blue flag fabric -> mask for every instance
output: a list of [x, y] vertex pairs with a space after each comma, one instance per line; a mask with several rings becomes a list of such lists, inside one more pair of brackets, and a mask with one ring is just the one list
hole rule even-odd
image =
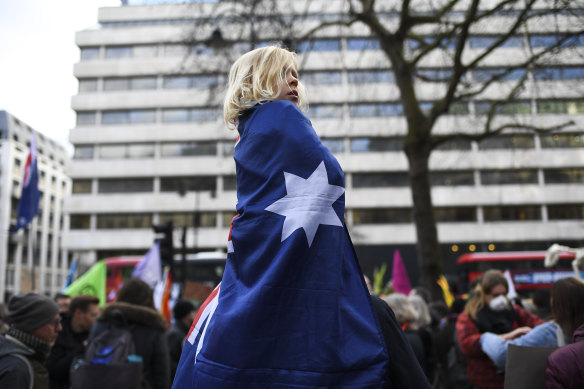
[[65, 293], [65, 292], [69, 285], [71, 285], [78, 263], [78, 259], [74, 259], [71, 265], [67, 276], [63, 287], [61, 291], [61, 293]]
[[40, 195], [38, 184], [37, 153], [34, 134], [31, 136], [30, 147], [30, 151], [25, 165], [21, 195], [18, 206], [16, 225], [11, 228], [11, 232], [15, 232], [27, 226], [38, 212]]
[[344, 176], [340, 165], [320, 141], [307, 118], [288, 100], [256, 105], [239, 118], [240, 137], [234, 152], [237, 178], [238, 216], [233, 219], [226, 267], [222, 282], [200, 309], [188, 335], [172, 388], [355, 388], [382, 388], [385, 382], [388, 357], [381, 331], [348, 234], [344, 225]]

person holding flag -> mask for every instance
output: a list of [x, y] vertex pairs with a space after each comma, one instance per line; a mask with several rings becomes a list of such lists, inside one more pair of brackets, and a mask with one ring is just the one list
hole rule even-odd
[[223, 117], [230, 128], [237, 128], [239, 135], [234, 152], [236, 166], [238, 214], [233, 220], [228, 245], [228, 257], [222, 282], [201, 307], [187, 337], [174, 381], [173, 388], [344, 388], [382, 388], [386, 386], [389, 360], [387, 348], [344, 221], [344, 174], [338, 162], [322, 143], [302, 111], [306, 106], [304, 89], [298, 80], [296, 57], [292, 52], [276, 46], [267, 46], [244, 54], [231, 67]]

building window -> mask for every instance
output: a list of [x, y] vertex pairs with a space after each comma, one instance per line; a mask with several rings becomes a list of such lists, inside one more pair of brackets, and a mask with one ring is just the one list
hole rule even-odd
[[352, 51], [371, 50], [380, 50], [380, 44], [378, 39], [370, 38], [351, 38], [347, 40], [347, 49]]
[[365, 70], [363, 71], [357, 70], [353, 71], [348, 71], [348, 79], [349, 83], [354, 84], [382, 83], [395, 83], [395, 77], [393, 72], [388, 70]]
[[545, 114], [575, 114], [584, 113], [584, 100], [580, 101], [573, 101], [551, 100], [541, 100], [537, 102], [537, 109], [538, 113]]
[[90, 60], [94, 60], [99, 58], [99, 47], [82, 47], [81, 49], [80, 47], [81, 60], [83, 61]]
[[516, 134], [512, 135], [501, 135], [491, 136], [480, 141], [478, 145], [480, 150], [507, 149], [533, 149], [535, 146], [534, 138], [533, 135], [527, 134]]
[[117, 178], [113, 179], [98, 179], [98, 193], [134, 193], [153, 192], [153, 182], [152, 178], [126, 178], [120, 179]]
[[435, 68], [421, 68], [416, 70], [414, 77], [419, 81], [430, 82], [446, 82], [451, 78], [453, 73], [451, 69]]
[[372, 137], [370, 138], [355, 138], [351, 139], [350, 144], [350, 151], [355, 153], [364, 152], [374, 152], [395, 151], [395, 152], [403, 150], [403, 143], [404, 139], [400, 137], [390, 137], [386, 138], [376, 137]]
[[128, 124], [155, 123], [155, 110], [131, 110], [129, 111], [106, 111], [102, 112], [102, 125]]
[[104, 80], [104, 90], [107, 91], [140, 90], [156, 89], [157, 86], [156, 77], [136, 77], [134, 78], [112, 78]]
[[474, 176], [472, 171], [430, 171], [430, 181], [432, 186], [474, 186]]
[[555, 134], [550, 134], [540, 135], [541, 145], [542, 148], [575, 148], [584, 147], [584, 135], [579, 133], [557, 133]]
[[342, 84], [342, 73], [338, 71], [323, 71], [319, 72], [305, 72], [301, 74], [301, 79], [303, 84], [308, 85], [325, 85]]
[[335, 118], [339, 119], [342, 118], [343, 113], [342, 106], [338, 105], [333, 105], [316, 104], [308, 106], [310, 107], [307, 113], [310, 118], [317, 119]]
[[70, 229], [73, 230], [86, 230], [90, 229], [90, 215], [88, 214], [74, 214], [70, 215]]
[[549, 220], [580, 220], [584, 219], [584, 204], [560, 204], [558, 205], [548, 205], [547, 207]]
[[323, 138], [325, 139], [321, 139], [322, 144], [329, 149], [330, 152], [334, 154], [335, 153], [340, 153], [344, 152], [344, 140], [341, 138]]
[[76, 122], [77, 126], [94, 125], [96, 124], [96, 113], [94, 112], [77, 112], [77, 120]]
[[214, 108], [198, 108], [190, 109], [182, 108], [180, 109], [166, 109], [162, 111], [162, 121], [166, 123], [185, 122], [195, 122], [216, 121], [219, 116], [219, 111]]
[[476, 207], [435, 207], [434, 210], [434, 216], [437, 222], [473, 222], [477, 221], [476, 211]]
[[182, 142], [162, 143], [161, 148], [161, 153], [162, 157], [170, 157], [193, 156], [217, 156], [217, 143], [210, 141], [203, 141], [201, 142]]
[[[531, 114], [531, 103], [528, 101], [516, 101], [498, 105], [497, 105], [495, 109], [495, 113], [503, 115], [530, 114]], [[478, 115], [484, 115], [488, 114], [491, 107], [491, 102], [475, 102], [475, 113]]]
[[481, 182], [482, 185], [507, 185], [530, 184], [537, 184], [538, 180], [537, 171], [525, 169], [526, 170], [485, 170], [480, 172]]
[[483, 208], [484, 220], [487, 221], [518, 221], [541, 220], [541, 208], [538, 206], [492, 206]]
[[[469, 39], [470, 48], [488, 48], [493, 46], [502, 36], [471, 36]], [[523, 47], [523, 37], [519, 36], [511, 36], [499, 45], [498, 47], [503, 48], [519, 48]]]
[[154, 157], [154, 144], [116, 144], [112, 145], [99, 145], [99, 157], [103, 159], [129, 159], [150, 158]]
[[198, 176], [193, 177], [161, 177], [161, 192], [169, 192], [184, 193], [194, 191], [216, 191], [216, 177]]
[[132, 55], [132, 46], [116, 46], [112, 47], [106, 47], [105, 56], [106, 59], [111, 59], [130, 58]]
[[216, 75], [194, 75], [190, 76], [186, 75], [180, 76], [168, 76], [164, 78], [163, 83], [163, 89], [178, 89], [201, 88], [210, 88], [218, 86], [220, 81], [223, 81]]
[[299, 43], [296, 50], [300, 53], [311, 51], [340, 51], [340, 41], [337, 39], [314, 39], [316, 40], [304, 41]]
[[521, 79], [525, 76], [526, 70], [524, 69], [514, 69], [510, 70], [505, 68], [480, 68], [473, 71], [472, 74], [474, 80], [480, 82], [487, 82], [491, 80], [496, 79], [500, 81], [517, 81]]
[[92, 180], [90, 179], [73, 179], [72, 182], [72, 193], [75, 194], [90, 194], [92, 191]]
[[94, 149], [93, 145], [76, 145], [74, 150], [74, 154], [73, 158], [76, 159], [93, 159], [94, 157]]
[[389, 187], [404, 187], [409, 185], [408, 173], [402, 172], [391, 173], [385, 172], [383, 173], [352, 173], [352, 184], [353, 188], [366, 188]]
[[584, 184], [584, 168], [565, 168], [561, 169], [544, 169], [544, 180], [546, 184]]
[[222, 227], [229, 227], [231, 226], [231, 222], [236, 215], [238, 213], [234, 212], [222, 212]]
[[217, 212], [194, 212], [186, 213], [160, 213], [159, 216], [160, 223], [173, 222], [173, 226], [180, 226], [193, 227], [196, 221], [197, 224], [196, 227], [215, 227], [217, 223]]
[[349, 104], [349, 115], [352, 117], [376, 117], [399, 116], [403, 116], [403, 106], [399, 103], [378, 103], [376, 104]]
[[236, 191], [236, 176], [232, 175], [234, 176], [224, 176], [223, 179], [223, 190], [226, 191]]
[[533, 70], [534, 80], [571, 80], [584, 79], [584, 67], [548, 67], [544, 68], [537, 68]]
[[460, 150], [462, 151], [471, 150], [472, 146], [472, 143], [469, 139], [453, 138], [445, 142], [441, 143], [437, 146], [436, 146], [435, 150], [448, 151]]
[[97, 214], [97, 229], [127, 229], [152, 228], [152, 215], [144, 213], [129, 213], [125, 214]]
[[529, 37], [530, 47], [537, 47], [548, 48], [556, 46], [559, 42], [563, 40], [560, 46], [584, 46], [584, 38], [578, 34], [574, 35], [574, 36], [567, 39], [563, 39], [565, 38], [559, 34], [543, 34], [541, 35], [533, 35]]
[[412, 212], [410, 208], [389, 208], [381, 209], [353, 209], [353, 222], [355, 225], [370, 224], [387, 224], [410, 223], [412, 222]]
[[97, 79], [80, 79], [79, 82], [79, 91], [80, 93], [89, 92], [93, 92], [97, 91]]

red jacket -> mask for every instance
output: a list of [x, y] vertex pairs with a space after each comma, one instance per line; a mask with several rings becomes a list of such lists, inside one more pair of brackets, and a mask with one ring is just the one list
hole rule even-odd
[[[486, 354], [482, 351], [480, 343], [481, 333], [475, 323], [465, 312], [459, 315], [456, 326], [458, 340], [462, 353], [466, 356], [467, 370], [467, 375], [470, 382], [478, 388], [483, 389], [503, 389], [504, 383], [504, 374], [497, 374], [493, 363]], [[515, 319], [512, 329], [524, 326], [534, 327], [545, 322], [538, 317], [528, 312], [519, 306], [515, 306]]]
[[548, 358], [546, 372], [546, 389], [580, 389], [584, 388], [584, 323], [574, 333], [574, 343], [562, 347], [551, 354]]

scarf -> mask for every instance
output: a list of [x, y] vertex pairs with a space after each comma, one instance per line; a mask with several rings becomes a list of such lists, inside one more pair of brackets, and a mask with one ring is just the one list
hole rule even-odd
[[476, 325], [481, 333], [490, 332], [497, 334], [503, 334], [509, 332], [513, 329], [513, 325], [515, 321], [515, 310], [511, 307], [502, 311], [494, 311], [487, 306], [484, 306], [477, 314]]
[[47, 359], [50, 353], [51, 349], [51, 345], [48, 343], [28, 333], [22, 331], [11, 326], [7, 332], [7, 336], [8, 335], [22, 343], [26, 346], [34, 351], [34, 353], [31, 357], [40, 361], [44, 363]]

